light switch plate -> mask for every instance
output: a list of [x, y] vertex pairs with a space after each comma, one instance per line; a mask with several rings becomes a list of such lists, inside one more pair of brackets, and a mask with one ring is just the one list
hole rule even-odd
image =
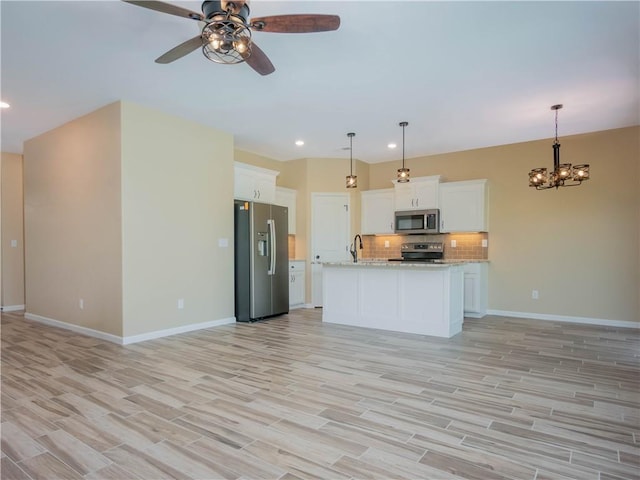
[[17, 246], [17, 240], [11, 240], [10, 244], [12, 248], [16, 248]]
[[224, 248], [228, 247], [229, 245], [229, 240], [226, 238], [219, 238], [218, 241], [218, 246]]

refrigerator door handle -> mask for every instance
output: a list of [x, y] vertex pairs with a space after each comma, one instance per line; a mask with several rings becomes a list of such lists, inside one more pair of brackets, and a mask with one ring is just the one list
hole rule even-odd
[[274, 219], [268, 219], [267, 224], [269, 232], [270, 256], [270, 261], [268, 273], [270, 275], [275, 275], [276, 265], [276, 228]]

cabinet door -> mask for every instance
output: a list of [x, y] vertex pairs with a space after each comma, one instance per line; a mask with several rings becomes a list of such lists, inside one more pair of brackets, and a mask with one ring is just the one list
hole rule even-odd
[[450, 182], [440, 184], [441, 232], [473, 232], [488, 231], [486, 203], [486, 179], [476, 181]]
[[253, 201], [256, 200], [256, 194], [254, 178], [252, 173], [244, 169], [236, 168], [234, 172], [234, 198], [236, 199]]
[[395, 207], [398, 211], [418, 209], [415, 205], [415, 199], [413, 184], [409, 183], [397, 183], [395, 186]]
[[478, 290], [477, 285], [478, 277], [476, 274], [468, 273], [464, 273], [464, 312], [472, 312], [474, 313], [479, 311], [478, 298]]
[[267, 174], [256, 174], [254, 178], [254, 182], [255, 188], [257, 192], [257, 196], [256, 201], [263, 203], [273, 203], [275, 200], [275, 177]]
[[377, 190], [365, 191], [361, 193], [361, 234], [392, 234], [394, 231], [394, 189]]
[[297, 192], [294, 190], [282, 187], [276, 187], [274, 204], [288, 207], [288, 233], [292, 235], [296, 234], [296, 206]]
[[305, 299], [305, 276], [304, 261], [290, 261], [289, 284], [289, 295], [290, 307], [299, 306], [304, 305]]
[[399, 211], [406, 210], [418, 210], [438, 208], [439, 200], [439, 193], [440, 175], [435, 176], [421, 177], [412, 178], [408, 183], [399, 183], [395, 182], [395, 209]]
[[270, 170], [239, 162], [235, 162], [234, 167], [234, 198], [244, 200], [254, 201], [264, 203], [273, 203], [275, 199], [275, 190], [277, 171]]
[[464, 308], [465, 316], [481, 318], [486, 314], [487, 306], [488, 284], [488, 272], [486, 263], [468, 263], [464, 265]]
[[415, 200], [415, 204], [418, 209], [433, 209], [438, 208], [439, 200], [438, 196], [439, 188], [439, 181], [429, 180], [427, 181], [414, 182]]

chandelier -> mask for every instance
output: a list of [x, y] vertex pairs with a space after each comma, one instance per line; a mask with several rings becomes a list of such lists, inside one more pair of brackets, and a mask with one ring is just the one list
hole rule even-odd
[[552, 105], [550, 109], [555, 111], [555, 140], [553, 145], [554, 157], [554, 168], [549, 176], [546, 168], [535, 168], [530, 171], [529, 176], [529, 186], [534, 187], [538, 190], [542, 190], [562, 187], [577, 186], [590, 178], [589, 169], [589, 164], [576, 165], [572, 167], [570, 163], [560, 164], [560, 144], [558, 141], [558, 110], [564, 107], [562, 104]]
[[406, 183], [410, 181], [410, 170], [407, 168], [405, 168], [405, 127], [408, 126], [408, 122], [405, 121], [398, 124], [402, 127], [403, 136], [402, 139], [402, 168], [397, 170], [397, 183]]
[[355, 135], [355, 133], [351, 132], [346, 135], [350, 138], [350, 148], [349, 146], [350, 154], [350, 175], [346, 176], [346, 188], [357, 188], [357, 176], [353, 175], [353, 158], [352, 151], [353, 153], [352, 146], [353, 138]]

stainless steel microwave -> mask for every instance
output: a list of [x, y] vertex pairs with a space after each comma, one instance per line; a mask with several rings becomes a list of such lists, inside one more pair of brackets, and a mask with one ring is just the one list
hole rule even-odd
[[435, 234], [439, 233], [439, 226], [440, 222], [438, 209], [430, 209], [426, 210], [400, 211], [395, 211], [395, 218], [394, 227], [395, 233], [402, 234]]

